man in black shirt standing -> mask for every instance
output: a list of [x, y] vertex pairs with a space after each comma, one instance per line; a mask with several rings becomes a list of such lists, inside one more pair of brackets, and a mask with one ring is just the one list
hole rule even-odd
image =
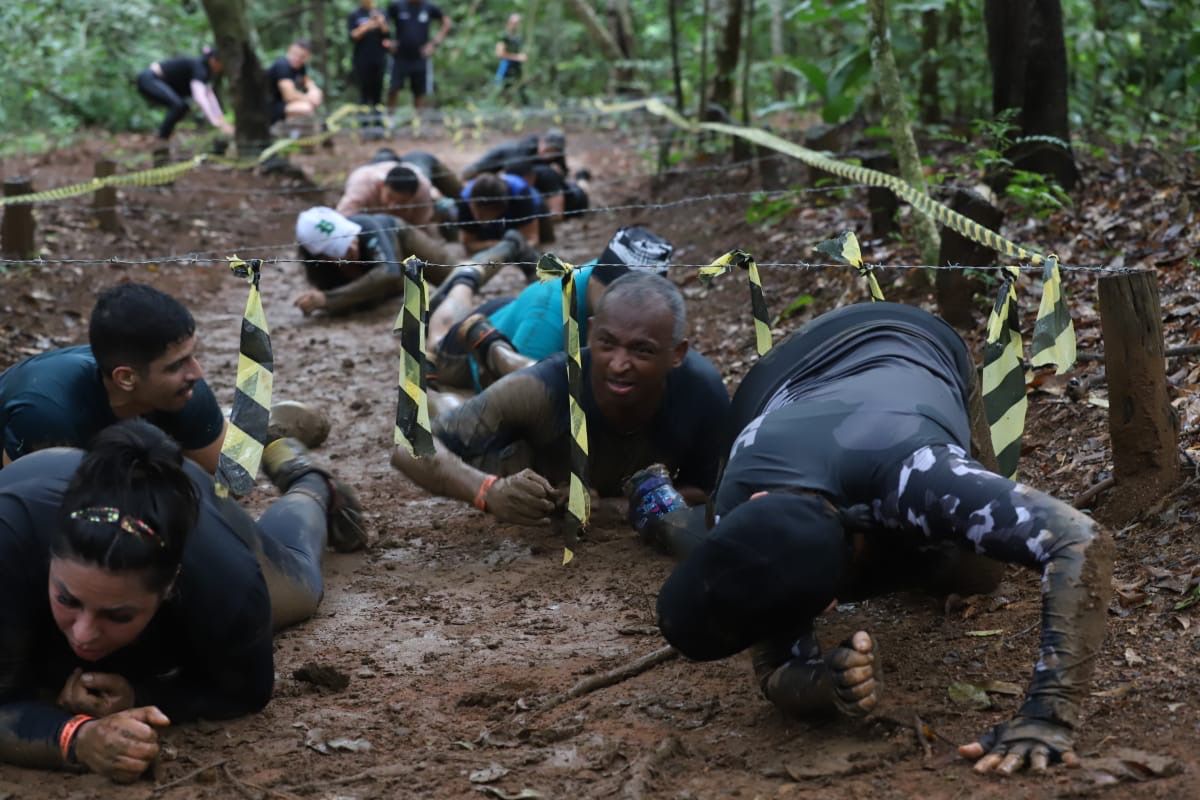
[[523, 66], [527, 61], [529, 54], [522, 52], [523, 43], [520, 34], [521, 14], [513, 13], [508, 18], [503, 35], [496, 45], [495, 53], [500, 62], [496, 74], [496, 80], [500, 87], [501, 94], [505, 94], [515, 85], [521, 103], [527, 105], [529, 101], [522, 79]]
[[[354, 45], [352, 61], [354, 77], [359, 89], [359, 102], [364, 105], [374, 107], [382, 104], [384, 75], [386, 68], [387, 50], [391, 43], [388, 38], [389, 28], [385, 15], [375, 8], [374, 0], [361, 0], [360, 6], [349, 14], [348, 21], [349, 35]], [[363, 124], [379, 124], [379, 115], [372, 110]]]
[[[396, 98], [403, 82], [407, 80], [413, 94], [415, 108], [422, 108], [425, 104], [425, 97], [433, 91], [432, 55], [448, 34], [452, 26], [452, 22], [437, 5], [421, 0], [394, 0], [388, 5], [387, 14], [393, 25], [393, 67], [387, 105], [390, 112], [395, 106]], [[433, 21], [440, 21], [440, 27], [436, 35], [431, 39], [430, 28]]]
[[307, 40], [299, 39], [290, 45], [285, 55], [275, 61], [266, 73], [272, 123], [287, 119], [313, 116], [323, 100], [323, 92], [308, 75], [306, 65], [311, 55], [311, 47]]

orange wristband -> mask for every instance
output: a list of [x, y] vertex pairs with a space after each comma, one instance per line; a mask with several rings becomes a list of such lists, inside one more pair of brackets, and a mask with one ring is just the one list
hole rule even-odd
[[94, 717], [84, 714], [80, 714], [73, 717], [64, 724], [59, 736], [59, 745], [63, 761], [69, 763], [70, 759], [71, 745], [74, 737], [80, 727], [85, 723], [94, 719]]
[[474, 499], [473, 504], [476, 508], [482, 511], [486, 511], [486, 497], [487, 493], [492, 486], [498, 479], [498, 475], [489, 475], [483, 481], [480, 486]]

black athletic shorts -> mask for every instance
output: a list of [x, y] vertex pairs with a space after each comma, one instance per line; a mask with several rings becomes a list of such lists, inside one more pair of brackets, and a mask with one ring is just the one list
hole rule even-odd
[[428, 61], [424, 59], [412, 61], [397, 59], [393, 61], [391, 79], [391, 87], [394, 92], [400, 90], [406, 81], [414, 97], [422, 97], [432, 92], [432, 73], [428, 66]]

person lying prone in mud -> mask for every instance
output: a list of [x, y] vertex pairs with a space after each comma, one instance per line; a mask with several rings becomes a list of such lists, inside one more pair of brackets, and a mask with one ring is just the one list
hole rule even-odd
[[[602, 297], [588, 331], [588, 347], [581, 351], [583, 382], [582, 407], [587, 419], [589, 482], [600, 497], [619, 497], [625, 477], [658, 461], [677, 474], [676, 482], [689, 502], [702, 502], [714, 484], [729, 399], [720, 377], [709, 360], [688, 349], [684, 301], [672, 282], [650, 272], [635, 272], [615, 280]], [[433, 409], [436, 456], [417, 459], [398, 446], [391, 463], [424, 489], [468, 502], [506, 522], [534, 524], [553, 516], [563, 500], [559, 487], [569, 480], [569, 425], [565, 355], [560, 353], [528, 368], [507, 375], [460, 405]]]
[[[298, 216], [295, 229], [298, 246], [298, 258], [303, 264], [308, 283], [313, 287], [299, 294], [293, 303], [306, 315], [319, 310], [327, 314], [342, 314], [369, 308], [403, 293], [402, 261], [412, 254], [426, 263], [425, 277], [436, 285], [451, 273], [451, 258], [444, 243], [436, 241], [396, 217], [382, 214], [355, 214], [348, 217], [331, 208], [318, 206], [307, 209]], [[518, 235], [503, 238], [491, 247], [476, 254], [472, 260], [479, 263], [536, 261], [539, 255]]]
[[[482, 302], [476, 291], [500, 268], [501, 264], [470, 264], [457, 267], [438, 290], [438, 304], [428, 326], [435, 373], [431, 378], [441, 390], [462, 389], [472, 393], [510, 373], [529, 366], [565, 349], [562, 316], [562, 284], [558, 281], [535, 282], [513, 297], [493, 298]], [[650, 271], [665, 276], [673, 249], [670, 243], [641, 226], [619, 228], [599, 258], [580, 265], [572, 274], [582, 342], [588, 337], [588, 322], [610, 284], [631, 271]]]
[[94, 771], [118, 781], [135, 781], [159, 754], [159, 730], [195, 718], [220, 719], [260, 711], [272, 696], [274, 671], [272, 631], [311, 617], [322, 597], [321, 559], [327, 541], [341, 551], [365, 546], [358, 503], [350, 489], [312, 462], [298, 441], [278, 438], [264, 450], [264, 471], [284, 494], [255, 522], [233, 501], [216, 497], [211, 476], [182, 456], [179, 445], [150, 423], [134, 419], [109, 427], [97, 436], [90, 451], [54, 447], [24, 457], [0, 472], [0, 761], [29, 767]]
[[658, 599], [659, 626], [666, 639], [690, 659], [715, 661], [752, 647], [755, 676], [765, 697], [786, 712], [802, 716], [837, 708], [851, 715], [866, 715], [881, 702], [880, 661], [876, 640], [864, 630], [823, 654], [813, 633], [813, 619], [835, 601], [869, 596], [915, 584], [960, 594], [992, 591], [1004, 563], [1024, 564], [1042, 575], [1042, 625], [1039, 655], [1025, 699], [1015, 717], [958, 749], [981, 772], [1011, 773], [1027, 765], [1036, 772], [1055, 762], [1075, 763], [1080, 708], [1103, 636], [1112, 564], [1112, 540], [1089, 517], [1052, 497], [990, 471], [968, 454], [971, 442], [974, 372], [965, 344], [947, 324], [917, 308], [880, 302], [845, 307], [817, 318], [768, 353], [748, 373], [733, 398], [733, 430], [739, 430], [714, 496], [715, 528], [694, 525], [697, 509], [674, 511], [660, 518], [665, 543], [685, 557], [663, 586]]

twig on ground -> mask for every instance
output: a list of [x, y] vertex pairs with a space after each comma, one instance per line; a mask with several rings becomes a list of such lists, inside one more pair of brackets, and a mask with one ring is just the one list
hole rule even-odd
[[1111, 476], [1093, 485], [1076, 497], [1072, 502], [1072, 506], [1077, 509], [1087, 508], [1095, 498], [1102, 493], [1112, 488], [1116, 485], [1116, 478]]
[[407, 763], [393, 764], [369, 768], [360, 772], [334, 779], [315, 781], [288, 787], [287, 792], [305, 792], [337, 786], [341, 786], [372, 779], [388, 779], [406, 776], [412, 772], [411, 766]]
[[660, 664], [678, 657], [681, 653], [672, 646], [666, 646], [643, 656], [634, 661], [607, 672], [592, 676], [578, 682], [567, 692], [549, 697], [537, 710], [543, 712], [550, 710], [570, 700], [575, 699], [639, 675]]
[[[227, 762], [221, 766], [225, 777], [241, 795], [252, 800], [259, 800], [266, 796], [274, 796], [290, 800], [300, 800], [294, 795], [285, 791], [257, 784], [234, 775]], [[253, 794], [260, 791], [261, 795]]]
[[672, 757], [684, 754], [684, 747], [678, 738], [674, 736], [669, 736], [658, 745], [653, 753], [646, 755], [632, 766], [630, 778], [623, 787], [622, 796], [625, 800], [643, 800], [647, 795], [649, 783], [658, 769], [666, 761]]
[[163, 784], [154, 787], [152, 791], [152, 795], [161, 793], [190, 781], [208, 770], [221, 767], [227, 763], [228, 759], [222, 759], [211, 763], [203, 765], [186, 773], [178, 778]]

